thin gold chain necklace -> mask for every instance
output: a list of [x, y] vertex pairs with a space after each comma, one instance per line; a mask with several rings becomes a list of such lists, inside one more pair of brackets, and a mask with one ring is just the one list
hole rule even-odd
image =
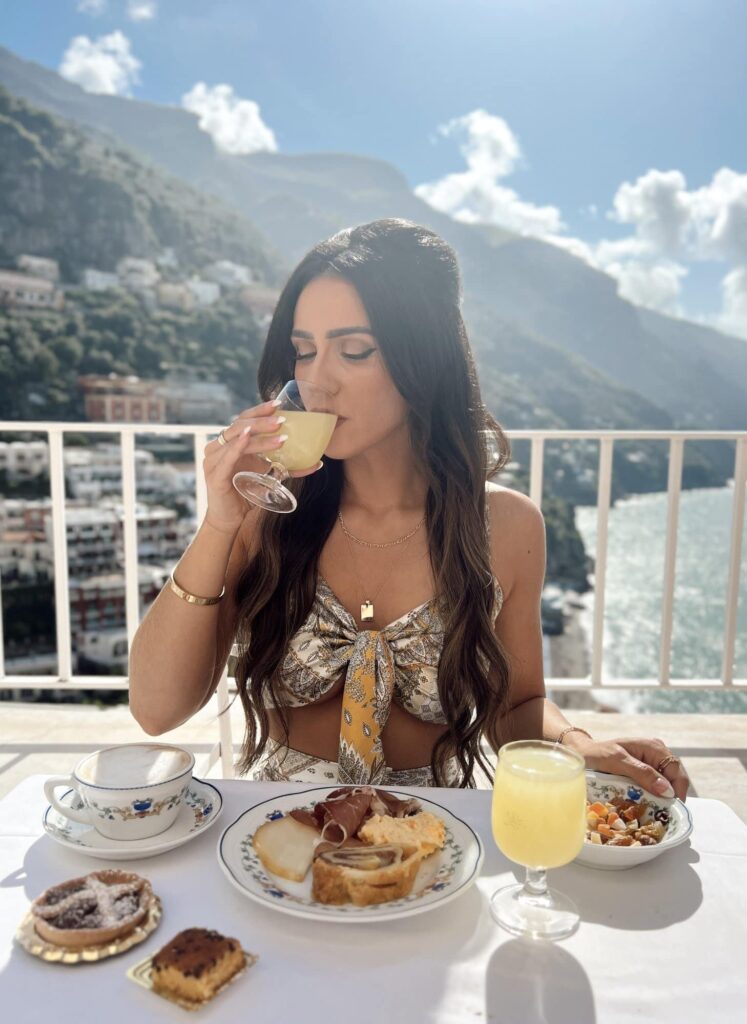
[[421, 528], [425, 521], [425, 514], [414, 529], [402, 537], [393, 541], [381, 543], [368, 542], [354, 536], [345, 525], [341, 511], [338, 511], [338, 517], [343, 532], [349, 539], [354, 541], [360, 545], [371, 548], [384, 548], [394, 546], [402, 543], [410, 538]]
[[[396, 565], [400, 564], [401, 559], [398, 558], [387, 575], [377, 589], [372, 599], [366, 599], [361, 603], [360, 610], [360, 617], [362, 622], [371, 621], [374, 617], [374, 603], [384, 584], [388, 581], [392, 574]], [[356, 566], [354, 552], [348, 536], [348, 532], [345, 528], [340, 514], [338, 513], [345, 536], [350, 550], [351, 562], [354, 572], [359, 584], [361, 594], [365, 594], [366, 589], [363, 585]], [[412, 537], [422, 525], [424, 521], [424, 518], [414, 530], [403, 539], [407, 541], [403, 550], [406, 550]]]

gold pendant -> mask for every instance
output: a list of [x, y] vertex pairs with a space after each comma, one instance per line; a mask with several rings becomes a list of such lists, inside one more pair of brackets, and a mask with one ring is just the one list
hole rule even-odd
[[368, 621], [373, 620], [374, 616], [374, 609], [373, 604], [369, 601], [365, 601], [361, 606], [361, 621]]

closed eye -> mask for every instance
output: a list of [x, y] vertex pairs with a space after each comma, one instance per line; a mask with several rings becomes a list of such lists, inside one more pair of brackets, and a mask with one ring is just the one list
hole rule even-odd
[[373, 347], [359, 354], [343, 353], [343, 356], [347, 359], [358, 361], [366, 359], [376, 350]]
[[[352, 361], [361, 361], [367, 359], [376, 349], [372, 347], [359, 354], [345, 353], [341, 353], [345, 359]], [[306, 361], [314, 357], [315, 353], [313, 352], [303, 354], [296, 352], [295, 357], [296, 361]]]

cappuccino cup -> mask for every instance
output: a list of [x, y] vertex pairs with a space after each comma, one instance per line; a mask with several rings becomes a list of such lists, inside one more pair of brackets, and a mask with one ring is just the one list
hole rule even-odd
[[[133, 743], [106, 747], [87, 755], [78, 762], [71, 775], [48, 778], [44, 784], [44, 792], [51, 805], [64, 817], [92, 827], [103, 836], [117, 840], [135, 840], [155, 836], [165, 831], [174, 823], [192, 778], [195, 759], [192, 753], [178, 746], [158, 743]], [[62, 786], [74, 789], [83, 805], [79, 808], [63, 806], [55, 796], [55, 791]]]

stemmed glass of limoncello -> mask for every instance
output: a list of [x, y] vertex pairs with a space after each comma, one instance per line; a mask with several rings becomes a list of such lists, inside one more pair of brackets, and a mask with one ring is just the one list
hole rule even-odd
[[585, 760], [578, 753], [551, 742], [535, 740], [509, 742], [499, 749], [493, 790], [492, 826], [495, 842], [506, 857], [527, 868], [524, 884], [514, 884], [497, 890], [490, 899], [491, 914], [499, 924], [514, 934], [536, 938], [559, 939], [571, 934], [579, 923], [579, 912], [571, 899], [547, 887], [546, 873], [549, 868], [562, 866], [572, 861], [582, 849], [586, 830], [586, 791]]
[[337, 423], [337, 415], [331, 411], [334, 402], [332, 394], [322, 387], [307, 381], [295, 379], [287, 382], [277, 396], [280, 402], [275, 411], [285, 417], [285, 421], [277, 431], [266, 435], [269, 440], [281, 430], [288, 436], [282, 447], [260, 454], [269, 463], [266, 473], [239, 471], [233, 477], [234, 488], [247, 500], [270, 511], [284, 513], [292, 512], [297, 506], [296, 498], [283, 484], [291, 472], [310, 468], [318, 462], [328, 445]]

